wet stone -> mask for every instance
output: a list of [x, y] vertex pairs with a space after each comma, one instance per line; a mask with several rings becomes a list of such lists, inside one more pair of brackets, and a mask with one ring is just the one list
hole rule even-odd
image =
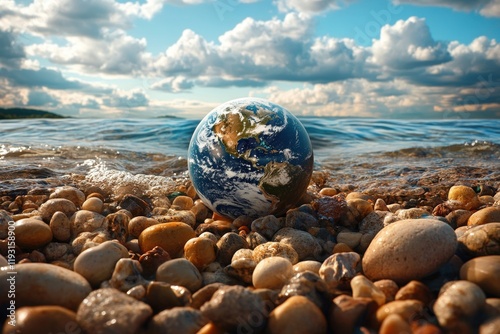
[[139, 332], [139, 328], [143, 325], [153, 312], [150, 306], [129, 296], [115, 289], [106, 288], [95, 290], [90, 293], [81, 304], [77, 313], [77, 321], [87, 333], [103, 334], [108, 333], [134, 334]]
[[53, 193], [51, 193], [49, 198], [52, 199], [59, 198], [63, 198], [69, 200], [74, 203], [75, 207], [81, 207], [85, 200], [85, 194], [80, 190], [74, 187], [70, 186], [62, 186], [64, 187], [59, 187], [55, 189]]
[[320, 277], [326, 282], [330, 289], [348, 289], [350, 286], [350, 282], [360, 271], [360, 263], [361, 259], [359, 254], [354, 252], [348, 252], [346, 253], [340, 253], [332, 255], [325, 260], [320, 268], [319, 273]]
[[498, 223], [489, 223], [468, 228], [462, 235], [458, 237], [458, 254], [463, 257], [467, 258], [480, 256], [493, 255], [500, 255], [500, 222]]
[[500, 255], [492, 255], [490, 256], [485, 256], [477, 257], [466, 262], [460, 269], [460, 278], [476, 284], [489, 296], [500, 298], [500, 285], [499, 281], [500, 275]]

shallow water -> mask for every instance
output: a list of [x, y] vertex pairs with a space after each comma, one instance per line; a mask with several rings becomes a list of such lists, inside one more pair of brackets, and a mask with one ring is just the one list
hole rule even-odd
[[[138, 184], [149, 192], [168, 191], [173, 185], [174, 181], [187, 176], [186, 154], [190, 139], [199, 120], [162, 118], [117, 120], [108, 119], [0, 120], [0, 194], [20, 193], [34, 187], [46, 187], [80, 180], [102, 184], [126, 182]], [[315, 171], [325, 171], [326, 183], [331, 186], [348, 184], [360, 190], [389, 188], [393, 189], [412, 189], [416, 187], [462, 183], [488, 183], [498, 187], [500, 180], [500, 120], [449, 120], [433, 121], [327, 118], [304, 117], [300, 119], [308, 132], [312, 142], [315, 156]]]

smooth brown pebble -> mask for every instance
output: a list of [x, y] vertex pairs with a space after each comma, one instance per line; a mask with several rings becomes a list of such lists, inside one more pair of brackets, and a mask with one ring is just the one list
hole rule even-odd
[[376, 317], [379, 323], [382, 323], [385, 319], [385, 318], [391, 314], [397, 314], [401, 316], [404, 320], [408, 321], [422, 314], [424, 307], [423, 303], [417, 300], [396, 300], [383, 305], [378, 309], [376, 313]]
[[76, 257], [74, 264], [74, 271], [80, 274], [87, 279], [88, 282], [94, 287], [98, 287], [102, 282], [111, 278], [115, 266], [119, 259], [129, 257], [128, 250], [122, 245], [114, 241], [106, 241], [96, 246], [85, 250]]
[[217, 248], [215, 243], [211, 239], [203, 237], [197, 237], [188, 240], [184, 246], [184, 257], [194, 264], [201, 272], [206, 266], [215, 261], [217, 257]]
[[454, 231], [448, 224], [432, 219], [411, 219], [398, 221], [383, 228], [374, 238], [365, 253], [362, 262], [364, 273], [370, 280], [391, 279], [399, 283], [407, 282], [413, 279], [424, 277], [436, 271], [454, 255], [457, 245], [457, 239]]
[[49, 225], [40, 220], [32, 218], [27, 218], [16, 221], [14, 225], [15, 229], [15, 242], [20, 248], [25, 249], [34, 249], [39, 248], [47, 244], [52, 240], [53, 236], [52, 231], [49, 226]]
[[177, 206], [178, 208], [178, 210], [189, 210], [193, 207], [194, 203], [193, 199], [191, 197], [187, 196], [178, 196], [173, 200], [172, 205], [173, 206]]
[[60, 306], [51, 306], [48, 305], [44, 306], [22, 307], [16, 310], [15, 317], [16, 321], [14, 326], [10, 325], [9, 316], [7, 320], [4, 324], [2, 333], [7, 334], [30, 334], [53, 333], [81, 333], [82, 331], [76, 320], [76, 313]]
[[335, 334], [354, 333], [357, 326], [368, 321], [368, 319], [372, 318], [378, 306], [373, 299], [365, 298], [354, 298], [349, 295], [341, 294], [333, 299], [333, 304], [330, 310], [329, 323], [333, 333]]
[[[44, 263], [26, 263], [24, 264], [16, 264], [15, 268], [16, 272], [15, 278], [16, 292], [15, 290], [16, 303], [16, 307], [27, 306], [50, 305], [56, 305], [64, 307], [75, 311], [82, 301], [92, 290], [90, 285], [84, 277], [73, 271], [55, 265]], [[7, 281], [13, 276], [6, 269], [0, 272], [0, 303], [8, 303], [8, 293], [11, 281]]]
[[425, 305], [429, 305], [434, 300], [434, 296], [429, 288], [424, 284], [419, 281], [413, 280], [407, 284], [399, 289], [395, 297], [396, 300], [403, 300], [412, 299], [421, 301]]
[[398, 314], [390, 314], [383, 321], [378, 333], [381, 334], [412, 334], [412, 330], [410, 324]]
[[469, 217], [467, 225], [472, 226], [481, 225], [489, 223], [500, 223], [500, 207], [489, 207], [482, 209], [474, 213]]
[[300, 334], [304, 333], [313, 334], [322, 334], [326, 333], [327, 327], [326, 319], [320, 309], [311, 301], [307, 297], [301, 296], [292, 296], [273, 310], [269, 316], [267, 331], [270, 334], [279, 334], [283, 333], [292, 334]]
[[174, 285], [179, 285], [185, 287], [192, 292], [197, 291], [202, 285], [202, 276], [198, 270], [191, 262], [184, 258], [178, 258], [166, 262], [159, 266], [156, 273], [156, 280]]
[[174, 308], [165, 310], [154, 316], [148, 326], [148, 334], [182, 333], [183, 334], [196, 334], [201, 328], [207, 324], [207, 320], [200, 311], [189, 307], [174, 307]]
[[269, 289], [281, 289], [286, 282], [293, 274], [292, 265], [290, 261], [282, 257], [268, 257], [259, 262], [255, 268], [252, 275], [252, 282], [254, 287], [258, 289], [260, 288]]
[[156, 246], [159, 246], [169, 253], [172, 258], [176, 258], [181, 256], [185, 245], [188, 240], [195, 237], [196, 235], [193, 229], [187, 224], [180, 222], [172, 222], [168, 223], [162, 223], [146, 228], [139, 236], [139, 245], [143, 253], [152, 249]]
[[70, 229], [71, 224], [69, 219], [62, 211], [56, 211], [52, 216], [50, 220], [49, 227], [51, 228], [53, 236], [56, 240], [63, 242], [68, 242], [71, 236]]
[[50, 222], [51, 217], [55, 212], [59, 211], [63, 212], [66, 216], [71, 217], [77, 210], [75, 204], [69, 200], [62, 198], [57, 198], [53, 199], [50, 199], [44, 203], [40, 206], [39, 211], [42, 217], [45, 222]]
[[485, 293], [493, 297], [500, 297], [500, 255], [492, 255], [490, 256], [483, 256], [472, 259], [463, 264], [460, 270], [460, 278], [477, 284]]
[[83, 203], [81, 208], [84, 210], [87, 210], [99, 213], [101, 213], [103, 209], [104, 205], [103, 201], [100, 199], [96, 197], [92, 197], [90, 198], [89, 198]]
[[470, 210], [477, 209], [481, 204], [475, 191], [471, 187], [460, 185], [456, 186], [452, 186], [449, 190], [448, 195], [448, 200], [455, 201], [461, 204], [461, 208], [466, 210]]
[[128, 230], [130, 235], [136, 238], [138, 238], [141, 233], [147, 228], [154, 225], [160, 224], [160, 222], [153, 218], [151, 218], [143, 216], [139, 216], [132, 218], [129, 222], [128, 226]]
[[500, 222], [498, 223], [488, 223], [486, 224], [468, 227], [464, 230], [462, 235], [460, 231], [454, 230], [458, 238], [458, 248], [459, 254], [469, 257], [475, 257], [489, 255], [500, 255]]
[[386, 302], [394, 301], [396, 295], [399, 290], [399, 285], [398, 287], [397, 283], [392, 280], [388, 279], [384, 279], [373, 282], [375, 283], [373, 284], [380, 289], [383, 292], [386, 297]]
[[357, 275], [352, 279], [350, 283], [352, 291], [353, 298], [369, 298], [374, 300], [379, 306], [384, 304], [386, 300], [385, 294], [372, 282], [362, 275]]
[[322, 263], [318, 261], [310, 260], [307, 260], [296, 263], [294, 266], [293, 264], [293, 269], [294, 273], [298, 273], [306, 271], [310, 271], [314, 273], [319, 274], [319, 270], [320, 268]]

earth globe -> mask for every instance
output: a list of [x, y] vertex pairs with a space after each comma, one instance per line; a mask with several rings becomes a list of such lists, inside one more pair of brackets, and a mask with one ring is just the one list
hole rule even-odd
[[224, 103], [209, 112], [199, 123], [192, 136], [188, 150], [188, 167], [191, 180], [198, 195], [211, 210], [219, 214], [233, 219], [240, 216], [259, 217], [272, 214], [280, 215], [296, 204], [308, 187], [311, 178], [314, 158], [311, 142], [307, 132], [299, 120], [283, 107], [263, 99], [253, 98], [241, 98]]

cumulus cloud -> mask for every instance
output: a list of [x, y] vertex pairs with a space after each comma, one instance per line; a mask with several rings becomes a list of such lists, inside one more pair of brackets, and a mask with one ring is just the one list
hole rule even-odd
[[115, 90], [111, 96], [103, 99], [103, 103], [105, 106], [121, 108], [134, 108], [147, 106], [149, 103], [149, 99], [144, 92], [140, 89], [136, 89], [129, 91]]
[[381, 30], [379, 40], [374, 40], [372, 47], [373, 59], [374, 62], [390, 69], [401, 70], [409, 70], [421, 67], [426, 67], [446, 62], [452, 59], [444, 43], [437, 42], [433, 39], [424, 19], [415, 17], [411, 17], [405, 21], [400, 20], [392, 26], [386, 24]]
[[38, 106], [53, 107], [58, 105], [60, 101], [56, 98], [55, 98], [50, 94], [44, 91], [38, 90], [31, 90], [28, 95], [28, 100], [27, 105], [30, 106]]
[[433, 6], [448, 7], [460, 11], [471, 11], [478, 10], [482, 15], [492, 17], [500, 17], [500, 0], [394, 0], [395, 3], [400, 4], [404, 3], [425, 6]]
[[7, 67], [19, 67], [21, 60], [25, 58], [25, 54], [23, 46], [19, 44], [16, 40], [15, 35], [12, 31], [8, 30], [0, 30], [0, 65]]

